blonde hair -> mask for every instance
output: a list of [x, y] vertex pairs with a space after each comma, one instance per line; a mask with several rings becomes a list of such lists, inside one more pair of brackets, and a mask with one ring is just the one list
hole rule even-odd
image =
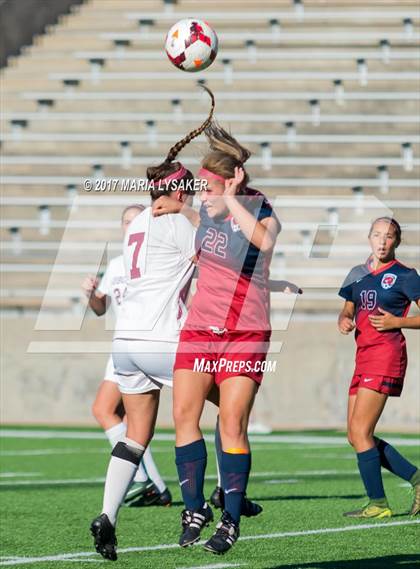
[[[209, 94], [211, 101], [211, 107], [207, 119], [197, 128], [189, 132], [186, 136], [171, 147], [165, 159], [160, 165], [147, 168], [147, 177], [148, 179], [156, 182], [178, 171], [182, 166], [180, 162], [174, 160], [184, 147], [188, 144], [195, 138], [205, 131], [205, 130], [211, 123], [215, 107], [215, 99], [212, 91], [203, 85], [202, 88]], [[153, 200], [162, 195], [166, 195], [170, 192], [162, 188], [150, 191]], [[193, 179], [194, 177], [192, 173], [187, 169], [187, 174], [181, 179], [184, 180]]]
[[121, 222], [122, 222], [127, 211], [131, 210], [132, 209], [137, 209], [140, 213], [145, 210], [145, 206], [144, 206], [141, 204], [132, 204], [124, 208], [121, 215]]
[[[202, 162], [202, 167], [212, 172], [225, 178], [233, 178], [236, 166], [243, 168], [245, 163], [251, 155], [250, 151], [239, 143], [232, 135], [212, 120], [209, 125], [205, 130], [205, 134], [208, 140], [210, 150], [205, 156]], [[249, 176], [245, 171], [245, 177], [240, 189], [245, 188], [249, 181]]]

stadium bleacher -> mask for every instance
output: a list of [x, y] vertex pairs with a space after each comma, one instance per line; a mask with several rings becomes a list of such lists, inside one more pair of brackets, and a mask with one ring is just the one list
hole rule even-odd
[[[308, 291], [296, 306], [298, 312], [337, 310], [336, 289], [350, 265], [360, 262], [367, 253], [365, 239], [371, 218], [392, 210], [401, 222], [405, 233], [401, 259], [412, 265], [418, 260], [419, 223], [418, 206], [419, 172], [419, 18], [417, 1], [405, 0], [397, 4], [387, 0], [295, 3], [289, 0], [202, 2], [193, 15], [209, 19], [218, 32], [221, 50], [213, 66], [203, 73], [187, 74], [174, 69], [163, 52], [163, 38], [171, 23], [190, 14], [191, 1], [143, 0], [141, 12], [134, 0], [91, 0], [77, 6], [9, 63], [2, 73], [3, 109], [1, 120], [3, 217], [1, 231], [4, 287], [0, 301], [3, 309], [39, 309], [52, 267], [59, 276], [47, 300], [51, 310], [74, 310], [83, 273], [97, 269], [98, 243], [109, 243], [109, 252], [119, 251], [119, 211], [123, 205], [135, 201], [148, 202], [145, 195], [83, 191], [84, 179], [138, 178], [144, 176], [146, 166], [160, 161], [168, 147], [205, 118], [209, 101], [196, 84], [205, 81], [216, 93], [218, 119], [254, 152], [248, 167], [254, 184], [273, 200], [283, 225], [272, 266], [273, 277], [293, 280]], [[202, 136], [183, 152], [183, 162], [196, 168], [205, 142]], [[55, 256], [64, 245], [69, 253], [54, 265]], [[78, 195], [77, 209], [71, 205]]]

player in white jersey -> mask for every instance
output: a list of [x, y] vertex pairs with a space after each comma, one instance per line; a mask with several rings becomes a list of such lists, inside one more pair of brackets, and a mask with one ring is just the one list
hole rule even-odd
[[[123, 420], [125, 412], [111, 354], [106, 365], [104, 378], [99, 387], [92, 408], [93, 415], [104, 430], [107, 437], [112, 447], [126, 435], [126, 425]], [[83, 281], [82, 288], [89, 300], [89, 305], [98, 316], [105, 314], [110, 304], [114, 315], [118, 316], [127, 287], [127, 279], [124, 266], [123, 255], [119, 255], [110, 261], [101, 280], [94, 276], [90, 275]], [[156, 505], [171, 505], [171, 495], [160, 475], [154, 462], [150, 447], [147, 447], [143, 459], [135, 475], [133, 483], [127, 493], [124, 504], [128, 506]], [[122, 227], [124, 234], [132, 220], [144, 210], [144, 206], [135, 204], [125, 208], [122, 214]]]

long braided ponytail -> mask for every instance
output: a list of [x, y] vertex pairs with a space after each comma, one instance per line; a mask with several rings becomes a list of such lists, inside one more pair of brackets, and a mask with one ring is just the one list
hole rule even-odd
[[[157, 181], [175, 172], [180, 169], [181, 165], [179, 162], [174, 162], [174, 160], [183, 148], [195, 138], [205, 131], [211, 124], [215, 107], [215, 98], [211, 90], [203, 85], [202, 88], [209, 94], [211, 101], [211, 106], [209, 114], [206, 120], [197, 128], [189, 132], [186, 136], [171, 147], [163, 163], [158, 166], [147, 168], [147, 176], [149, 180]], [[190, 172], [188, 178], [193, 178], [193, 176]]]

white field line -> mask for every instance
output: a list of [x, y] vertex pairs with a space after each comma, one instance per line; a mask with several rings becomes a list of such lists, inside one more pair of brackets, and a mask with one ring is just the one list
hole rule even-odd
[[9, 478], [28, 477], [35, 477], [42, 476], [42, 473], [36, 472], [1, 472], [0, 474], [0, 478]]
[[[339, 476], [358, 475], [360, 471], [356, 470], [343, 471], [337, 470], [307, 470], [309, 471], [286, 472], [273, 471], [263, 472], [251, 472], [251, 479], [284, 476], [291, 477], [298, 482], [297, 478], [302, 478], [314, 476]], [[0, 486], [17, 486], [44, 485], [59, 486], [64, 485], [102, 483], [105, 481], [105, 477], [91, 477], [93, 478], [65, 479], [57, 479], [35, 480], [37, 481], [26, 480], [0, 481]], [[166, 482], [178, 482], [178, 477], [165, 477]], [[206, 480], [216, 480], [217, 476], [213, 474], [206, 475]]]
[[323, 454], [317, 453], [307, 453], [309, 454], [303, 454], [301, 458], [319, 459], [350, 460], [355, 460], [356, 456], [356, 453], [350, 454], [339, 454], [327, 453]]
[[[0, 429], [0, 438], [20, 438], [43, 439], [74, 439], [97, 440], [104, 440], [105, 435], [101, 432], [77, 431], [46, 430]], [[347, 446], [348, 442], [344, 436], [298, 435], [249, 435], [250, 442], [267, 443], [315, 444], [330, 445], [342, 445]], [[401, 446], [420, 446], [420, 438], [404, 438], [392, 437], [386, 437], [389, 443]], [[174, 441], [175, 435], [172, 433], [159, 433], [154, 436], [154, 440], [159, 441]], [[213, 435], [205, 435], [205, 441], [213, 442]]]
[[21, 486], [34, 486], [32, 485], [41, 486], [39, 485], [48, 486], [57, 486], [66, 485], [81, 484], [104, 483], [105, 479], [104, 477], [98, 477], [96, 478], [65, 479], [39, 480], [22, 480], [4, 481], [0, 481], [0, 487], [5, 486], [9, 487], [14, 486], [18, 487]]
[[[30, 449], [14, 450], [0, 451], [0, 457], [16, 457], [39, 456], [57, 455], [96, 454], [110, 454], [111, 450], [109, 446], [102, 448], [92, 448], [88, 449], [80, 448], [67, 448], [45, 449]], [[174, 447], [163, 448], [152, 446], [153, 454], [161, 454], [174, 453]], [[256, 446], [252, 445], [252, 452], [259, 451], [267, 452], [267, 446]]]
[[300, 482], [296, 479], [287, 479], [281, 480], [277, 479], [279, 480], [267, 480], [263, 483], [268, 484], [274, 485], [289, 484], [294, 484]]
[[[110, 446], [109, 448], [87, 449], [78, 448], [70, 449], [66, 448], [48, 449], [35, 449], [33, 450], [29, 449], [0, 451], [0, 457], [18, 457], [37, 456], [58, 455], [81, 454], [103, 454], [110, 453]], [[158, 450], [157, 452], [162, 452]]]
[[[66, 448], [44, 449], [24, 449], [0, 451], [0, 457], [17, 457], [36, 456], [59, 455], [90, 454], [110, 454], [111, 450], [109, 446], [102, 448]], [[174, 447], [172, 446], [165, 448], [152, 446], [153, 454], [159, 454], [174, 453]], [[252, 445], [252, 451], [265, 451], [269, 450], [266, 445], [262, 446], [256, 446]]]
[[[314, 535], [321, 535], [346, 532], [370, 530], [370, 529], [387, 528], [420, 524], [420, 520], [410, 520], [408, 521], [400, 521], [381, 523], [365, 524], [331, 528], [322, 528], [310, 530], [244, 536], [240, 537], [238, 541], [251, 541], [271, 539], [278, 539], [298, 537], [304, 537]], [[7, 566], [47, 562], [64, 561], [76, 559], [90, 558], [97, 555], [94, 551], [86, 552], [69, 553], [38, 557], [24, 557], [9, 559], [0, 558], [0, 566]], [[157, 551], [180, 548], [178, 544], [161, 544], [161, 545], [137, 547], [122, 548], [118, 550], [118, 554], [128, 553]]]

